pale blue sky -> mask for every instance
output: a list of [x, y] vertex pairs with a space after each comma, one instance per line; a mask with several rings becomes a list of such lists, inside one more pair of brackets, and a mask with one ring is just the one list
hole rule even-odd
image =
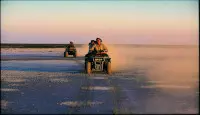
[[198, 40], [198, 1], [191, 0], [173, 1], [149, 0], [151, 1], [143, 0], [141, 1], [138, 0], [134, 1], [3, 1], [1, 8], [1, 26], [2, 38], [1, 42], [18, 43], [65, 43], [73, 39], [77, 43], [86, 43], [90, 40], [96, 37], [102, 37], [106, 42], [138, 44], [184, 44], [197, 44]]

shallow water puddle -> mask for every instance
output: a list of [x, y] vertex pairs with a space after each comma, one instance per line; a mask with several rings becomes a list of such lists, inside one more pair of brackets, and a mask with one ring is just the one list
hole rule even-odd
[[6, 109], [9, 105], [10, 104], [14, 102], [10, 102], [5, 100], [1, 100], [1, 107], [2, 109]]
[[50, 79], [51, 82], [69, 82], [69, 80], [65, 78], [57, 78], [53, 79]]
[[6, 78], [1, 81], [3, 82], [18, 82], [16, 83], [21, 82], [25, 82], [27, 80], [23, 79], [18, 79], [10, 78]]
[[115, 88], [113, 87], [108, 87], [94, 86], [90, 86], [88, 87], [81, 87], [81, 89], [86, 90], [113, 90]]
[[108, 77], [89, 77], [89, 79], [108, 79]]
[[60, 105], [65, 105], [73, 107], [87, 106], [97, 105], [102, 104], [103, 104], [103, 102], [95, 101], [89, 101], [85, 102], [81, 101], [68, 101], [60, 103]]
[[26, 84], [10, 84], [7, 86], [24, 86]]
[[1, 88], [1, 92], [2, 91], [8, 92], [19, 91], [19, 89], [15, 89], [7, 88]]

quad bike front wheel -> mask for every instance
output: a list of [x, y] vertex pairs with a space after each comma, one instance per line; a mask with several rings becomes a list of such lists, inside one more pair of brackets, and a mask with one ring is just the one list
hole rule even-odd
[[111, 74], [112, 73], [111, 68], [111, 62], [108, 62], [107, 65], [107, 69], [106, 67], [107, 71], [107, 74]]
[[86, 73], [89, 74], [91, 73], [91, 62], [86, 62]]

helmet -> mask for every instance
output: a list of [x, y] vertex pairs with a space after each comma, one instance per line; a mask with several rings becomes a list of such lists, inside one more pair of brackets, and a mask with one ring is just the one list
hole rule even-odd
[[95, 40], [91, 40], [91, 44], [93, 42], [95, 42]]

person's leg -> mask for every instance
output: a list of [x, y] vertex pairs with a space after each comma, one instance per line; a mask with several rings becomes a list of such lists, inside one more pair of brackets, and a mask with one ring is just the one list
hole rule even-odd
[[89, 53], [85, 55], [85, 57], [89, 57], [90, 53]]
[[89, 53], [85, 55], [85, 60], [87, 60], [91, 55], [91, 53]]
[[92, 53], [90, 53], [89, 52], [88, 57], [91, 57], [92, 55]]
[[109, 57], [108, 54], [103, 54], [103, 57]]

